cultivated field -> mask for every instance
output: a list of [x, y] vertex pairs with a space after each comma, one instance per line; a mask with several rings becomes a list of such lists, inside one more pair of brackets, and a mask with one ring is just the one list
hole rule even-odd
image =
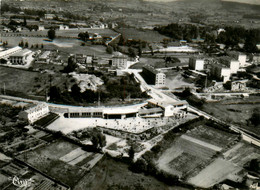
[[242, 167], [239, 167], [230, 162], [227, 161], [222, 159], [216, 159], [216, 160], [199, 173], [199, 174], [192, 178], [188, 180], [188, 182], [197, 186], [205, 188], [208, 188], [214, 185], [215, 184], [220, 182], [226, 179], [228, 175], [237, 175], [235, 174], [242, 170]]
[[260, 152], [259, 148], [245, 142], [241, 142], [237, 144], [223, 154], [225, 159], [237, 165], [242, 167], [245, 164], [249, 162], [253, 159], [260, 158]]
[[[58, 140], [58, 141], [49, 145], [42, 147], [30, 152], [27, 152], [26, 155], [20, 155], [19, 158], [24, 161], [28, 163], [41, 171], [54, 178], [59, 180], [72, 187], [76, 184], [79, 179], [84, 176], [85, 172], [86, 171], [77, 166], [73, 164], [69, 164], [61, 160], [60, 158], [64, 158], [65, 155], [67, 155], [75, 150], [78, 152], [78, 146], [62, 140]], [[66, 157], [70, 161], [74, 158], [71, 158], [75, 155], [71, 153], [71, 155]], [[63, 174], [66, 173], [66, 175]]]
[[[155, 162], [159, 169], [161, 169], [173, 175], [178, 175], [182, 180], [187, 181], [197, 186], [202, 187], [209, 187], [220, 181], [227, 176], [227, 173], [220, 170], [213, 170], [207, 173], [209, 179], [207, 183], [206, 182], [202, 183], [204, 175], [204, 168], [209, 171], [208, 167], [211, 169], [222, 162], [218, 161], [212, 165], [215, 156], [217, 158], [220, 152], [225, 151], [227, 147], [231, 146], [231, 144], [237, 142], [238, 135], [230, 133], [204, 125], [200, 125], [192, 130], [189, 130], [184, 134], [174, 140], [170, 147], [163, 152]], [[228, 172], [238, 171], [234, 164], [228, 161], [225, 161], [227, 167], [229, 166]]]
[[187, 132], [186, 135], [193, 138], [198, 139], [201, 141], [212, 144], [214, 146], [218, 146], [220, 150], [214, 149], [217, 151], [221, 151], [221, 149], [225, 147], [231, 142], [235, 140], [238, 136], [239, 135], [235, 135], [225, 132], [226, 131], [221, 131], [212, 127], [204, 126], [205, 125], [200, 125], [200, 126], [192, 130]]

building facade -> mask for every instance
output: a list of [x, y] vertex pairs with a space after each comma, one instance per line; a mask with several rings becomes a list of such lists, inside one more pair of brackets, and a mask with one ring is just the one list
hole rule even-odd
[[142, 71], [142, 75], [147, 83], [153, 85], [155, 85], [157, 87], [161, 87], [165, 86], [166, 82], [166, 75], [160, 71], [154, 69], [153, 67], [149, 66], [145, 66]]
[[30, 55], [31, 53], [32, 55], [32, 51], [28, 49], [24, 49], [9, 56], [9, 61], [14, 65], [23, 65], [27, 64], [28, 58]]
[[189, 61], [189, 68], [193, 70], [199, 70], [197, 71], [204, 70], [204, 63], [205, 65], [204, 60], [195, 58], [193, 57], [194, 58], [190, 58]]
[[126, 56], [119, 52], [115, 52], [112, 58], [112, 66], [120, 69], [126, 69], [127, 67], [127, 56]]
[[49, 114], [49, 108], [47, 104], [45, 103], [40, 103], [42, 104], [35, 105], [25, 110], [20, 112], [19, 115], [20, 118], [25, 120], [29, 122], [31, 124], [45, 116]]
[[230, 79], [231, 73], [231, 69], [227, 67], [222, 66], [224, 65], [217, 64], [213, 64], [215, 65], [212, 65], [211, 71], [211, 75], [217, 79], [220, 80], [225, 83]]

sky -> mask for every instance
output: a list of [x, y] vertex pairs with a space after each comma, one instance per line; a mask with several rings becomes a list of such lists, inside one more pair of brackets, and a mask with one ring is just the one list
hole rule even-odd
[[[260, 0], [220, 0], [222, 1], [226, 1], [235, 2], [244, 3], [253, 4], [260, 5]], [[144, 0], [146, 1], [150, 1], [165, 2], [179, 1], [181, 0]], [[193, 0], [195, 1], [197, 0]]]

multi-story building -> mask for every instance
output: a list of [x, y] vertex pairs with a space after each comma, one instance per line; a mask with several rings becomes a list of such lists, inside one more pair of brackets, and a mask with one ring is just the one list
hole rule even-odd
[[160, 71], [157, 70], [150, 66], [145, 66], [142, 71], [142, 75], [147, 83], [150, 84], [157, 86], [155, 87], [160, 87], [165, 86], [166, 82], [166, 75]]
[[189, 68], [193, 70], [197, 70], [199, 71], [204, 69], [204, 60], [202, 59], [198, 59], [194, 57], [193, 57], [189, 59]]
[[220, 62], [229, 68], [230, 68], [231, 75], [232, 74], [238, 73], [236, 72], [238, 71], [240, 66], [240, 62], [237, 60], [231, 59], [233, 58], [226, 57], [222, 57], [220, 60]]
[[238, 52], [228, 52], [229, 56], [231, 56], [231, 57], [239, 62], [239, 67], [244, 67], [246, 65], [246, 61], [247, 57], [246, 55]]
[[239, 54], [237, 60], [238, 58], [239, 64], [240, 62], [240, 67], [244, 67], [246, 65], [246, 61], [247, 57], [245, 54]]
[[231, 69], [220, 64], [216, 64], [212, 65], [211, 71], [211, 75], [215, 77], [219, 80], [221, 80], [225, 83], [230, 79], [231, 73]]
[[9, 60], [12, 64], [17, 65], [23, 65], [27, 64], [28, 58], [30, 54], [31, 56], [32, 52], [32, 51], [28, 49], [24, 49], [9, 56]]
[[45, 116], [49, 114], [49, 108], [47, 104], [45, 103], [40, 103], [42, 104], [34, 105], [25, 110], [20, 112], [19, 115], [20, 118], [25, 120], [27, 121], [31, 124]]
[[127, 67], [127, 56], [122, 54], [123, 53], [117, 52], [115, 52], [112, 58], [112, 66], [120, 69], [126, 69]]

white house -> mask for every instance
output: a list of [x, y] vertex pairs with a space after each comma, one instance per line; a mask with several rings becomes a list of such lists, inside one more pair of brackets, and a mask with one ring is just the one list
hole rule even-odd
[[40, 119], [49, 114], [49, 108], [47, 104], [45, 103], [40, 103], [42, 104], [35, 105], [25, 110], [20, 112], [19, 115], [20, 118], [26, 120], [31, 124]]

